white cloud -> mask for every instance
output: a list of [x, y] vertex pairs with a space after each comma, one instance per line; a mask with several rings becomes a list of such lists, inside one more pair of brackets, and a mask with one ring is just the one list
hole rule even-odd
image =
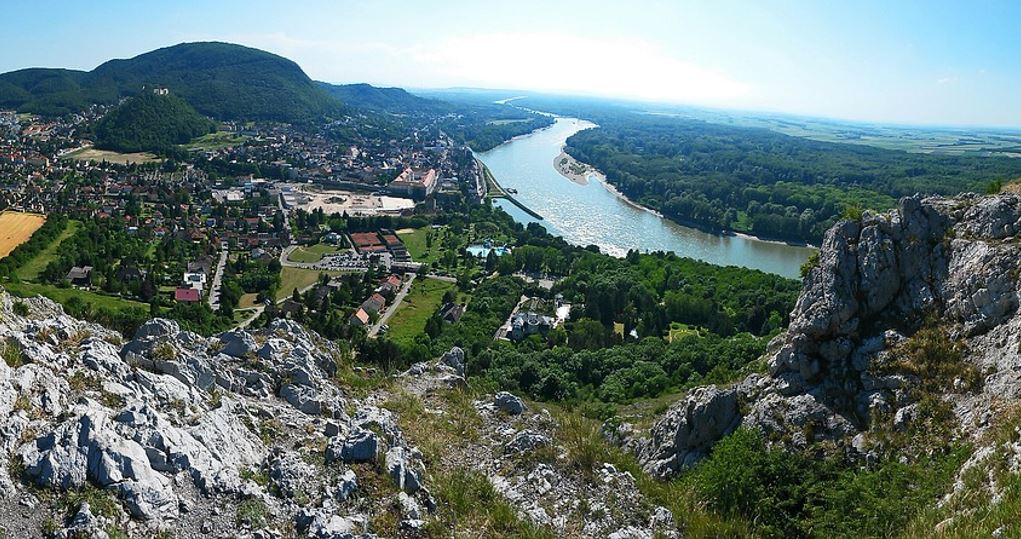
[[960, 79], [956, 76], [948, 76], [950, 77], [945, 77], [937, 79], [936, 83], [939, 85], [948, 85], [957, 83]]
[[418, 63], [427, 65], [448, 78], [482, 86], [586, 93], [671, 101], [699, 101], [726, 102], [749, 94], [748, 86], [718, 71], [673, 57], [647, 41], [634, 39], [599, 39], [559, 33], [491, 33], [479, 35], [451, 37], [411, 48], [411, 54]]
[[282, 32], [226, 35], [218, 38], [265, 49], [295, 60], [314, 78], [331, 82], [366, 82], [421, 87], [468, 86], [577, 93], [626, 97], [660, 101], [725, 104], [750, 94], [749, 86], [715, 70], [673, 57], [648, 41], [633, 39], [599, 39], [560, 33], [496, 33], [441, 37], [429, 42], [403, 43], [399, 41], [355, 41], [343, 38], [298, 38]]

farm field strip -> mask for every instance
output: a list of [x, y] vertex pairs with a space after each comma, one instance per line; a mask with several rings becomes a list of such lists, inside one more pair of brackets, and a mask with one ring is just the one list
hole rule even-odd
[[15, 248], [28, 240], [36, 230], [40, 228], [46, 220], [45, 216], [36, 214], [6, 211], [0, 214], [0, 258], [7, 257]]

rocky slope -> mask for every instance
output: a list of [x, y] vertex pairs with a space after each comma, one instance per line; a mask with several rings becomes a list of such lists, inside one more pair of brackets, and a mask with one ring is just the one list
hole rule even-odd
[[865, 214], [861, 222], [843, 221], [827, 232], [816, 266], [807, 275], [788, 330], [771, 342], [766, 357], [769, 373], [752, 375], [732, 387], [701, 387], [676, 404], [646, 433], [629, 432], [626, 425], [619, 433], [651, 474], [669, 478], [705, 456], [715, 442], [742, 425], [760, 430], [770, 442], [792, 448], [823, 447], [848, 459], [866, 462], [889, 447], [889, 433], [909, 432], [923, 405], [934, 401], [952, 412], [950, 435], [977, 445], [977, 458], [989, 453], [986, 431], [1001, 415], [1015, 407], [1021, 394], [1021, 315], [1018, 311], [1021, 267], [1021, 199], [1013, 193], [987, 197], [969, 196], [952, 199], [911, 197], [901, 200], [898, 209], [885, 214]]
[[557, 419], [509, 394], [478, 395], [465, 389], [463, 354], [456, 348], [435, 362], [417, 365], [394, 379], [353, 367], [337, 346], [286, 320], [255, 332], [235, 331], [208, 339], [179, 329], [175, 322], [157, 319], [144, 324], [129, 342], [107, 329], [68, 317], [59, 306], [43, 298], [17, 300], [0, 291], [0, 457], [0, 514], [4, 537], [290, 537], [337, 538], [481, 536], [527, 530], [533, 536], [611, 537], [618, 539], [677, 536], [671, 513], [644, 500], [630, 474], [596, 462], [592, 473], [576, 468], [559, 438]]

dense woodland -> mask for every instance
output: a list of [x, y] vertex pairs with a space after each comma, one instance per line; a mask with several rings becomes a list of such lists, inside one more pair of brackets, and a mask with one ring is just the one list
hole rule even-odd
[[318, 86], [292, 61], [264, 51], [226, 43], [186, 43], [149, 52], [130, 59], [109, 61], [89, 72], [60, 69], [27, 69], [0, 75], [0, 108], [16, 108], [20, 111], [48, 115], [59, 115], [80, 110], [91, 104], [115, 104], [120, 97], [136, 95], [143, 87], [156, 85], [167, 87], [201, 113], [219, 119], [286, 121], [303, 121], [338, 113], [342, 108], [339, 102]]
[[[521, 226], [500, 210], [478, 206], [467, 217], [474, 230], [512, 239], [516, 246], [512, 254], [477, 262], [479, 271], [494, 273], [474, 287], [467, 278], [458, 280], [463, 292], [470, 293], [470, 307], [457, 324], [435, 322], [411, 343], [397, 343], [385, 338], [364, 340], [359, 358], [394, 371], [439, 355], [457, 345], [467, 353], [469, 374], [498, 386], [519, 391], [536, 399], [579, 405], [586, 414], [608, 418], [618, 405], [707, 382], [727, 382], [752, 369], [770, 337], [784, 327], [800, 286], [796, 281], [737, 267], [724, 268], [664, 253], [644, 254], [633, 252], [621, 260], [599, 253], [597, 249], [572, 246], [537, 225]], [[517, 344], [494, 340], [494, 336], [523, 295], [551, 300], [558, 294], [575, 306], [567, 323], [545, 335], [534, 335]], [[550, 291], [521, 280], [520, 272], [548, 274], [563, 277]], [[455, 214], [437, 219], [460, 236], [466, 224]], [[454, 253], [455, 272], [467, 271], [460, 255]]]
[[137, 152], [146, 151], [162, 153], [176, 145], [188, 143], [193, 139], [205, 134], [215, 131], [215, 124], [199, 114], [186, 103], [173, 94], [160, 95], [147, 90], [135, 97], [129, 99], [108, 113], [96, 126], [96, 147], [121, 152]]
[[441, 122], [441, 129], [456, 140], [462, 141], [478, 152], [483, 152], [491, 149], [514, 137], [551, 125], [554, 121], [551, 117], [532, 113], [504, 105], [481, 105], [458, 109], [459, 116]]
[[883, 209], [891, 207], [897, 198], [917, 193], [954, 194], [968, 191], [983, 192], [991, 185], [1021, 176], [1021, 161], [1003, 157], [942, 156], [887, 150], [861, 145], [829, 143], [784, 135], [763, 129], [726, 126], [699, 121], [622, 112], [600, 113], [594, 118], [601, 126], [569, 137], [567, 150], [572, 156], [603, 171], [610, 182], [631, 198], [660, 211], [673, 220], [713, 229], [731, 229], [774, 238], [818, 242], [827, 228], [850, 208]]

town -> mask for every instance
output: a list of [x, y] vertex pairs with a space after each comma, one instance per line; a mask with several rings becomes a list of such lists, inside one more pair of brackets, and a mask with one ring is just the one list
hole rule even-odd
[[[366, 116], [347, 117], [314, 126], [248, 122], [220, 122], [215, 132], [179, 149], [175, 156], [95, 150], [89, 128], [110, 109], [94, 105], [84, 112], [47, 118], [7, 111], [0, 112], [0, 205], [10, 211], [66, 216], [47, 251], [30, 272], [21, 267], [9, 289], [68, 298], [69, 291], [98, 305], [147, 306], [146, 313], [168, 312], [202, 326], [223, 328], [296, 312], [295, 297], [308, 293], [318, 301], [341, 288], [350, 295], [349, 274], [381, 276], [363, 297], [337, 303], [351, 311], [344, 319], [372, 335], [388, 330], [383, 302], [393, 300], [411, 273], [456, 283], [455, 275], [413, 257], [401, 238], [411, 236], [418, 240], [434, 231], [431, 220], [415, 217], [480, 203], [488, 192], [481, 165], [468, 147], [444, 134], [434, 120], [402, 124], [396, 137], [392, 126], [377, 137], [366, 136]], [[100, 252], [95, 243], [106, 244], [110, 249]], [[359, 130], [346, 129], [357, 122]]]

